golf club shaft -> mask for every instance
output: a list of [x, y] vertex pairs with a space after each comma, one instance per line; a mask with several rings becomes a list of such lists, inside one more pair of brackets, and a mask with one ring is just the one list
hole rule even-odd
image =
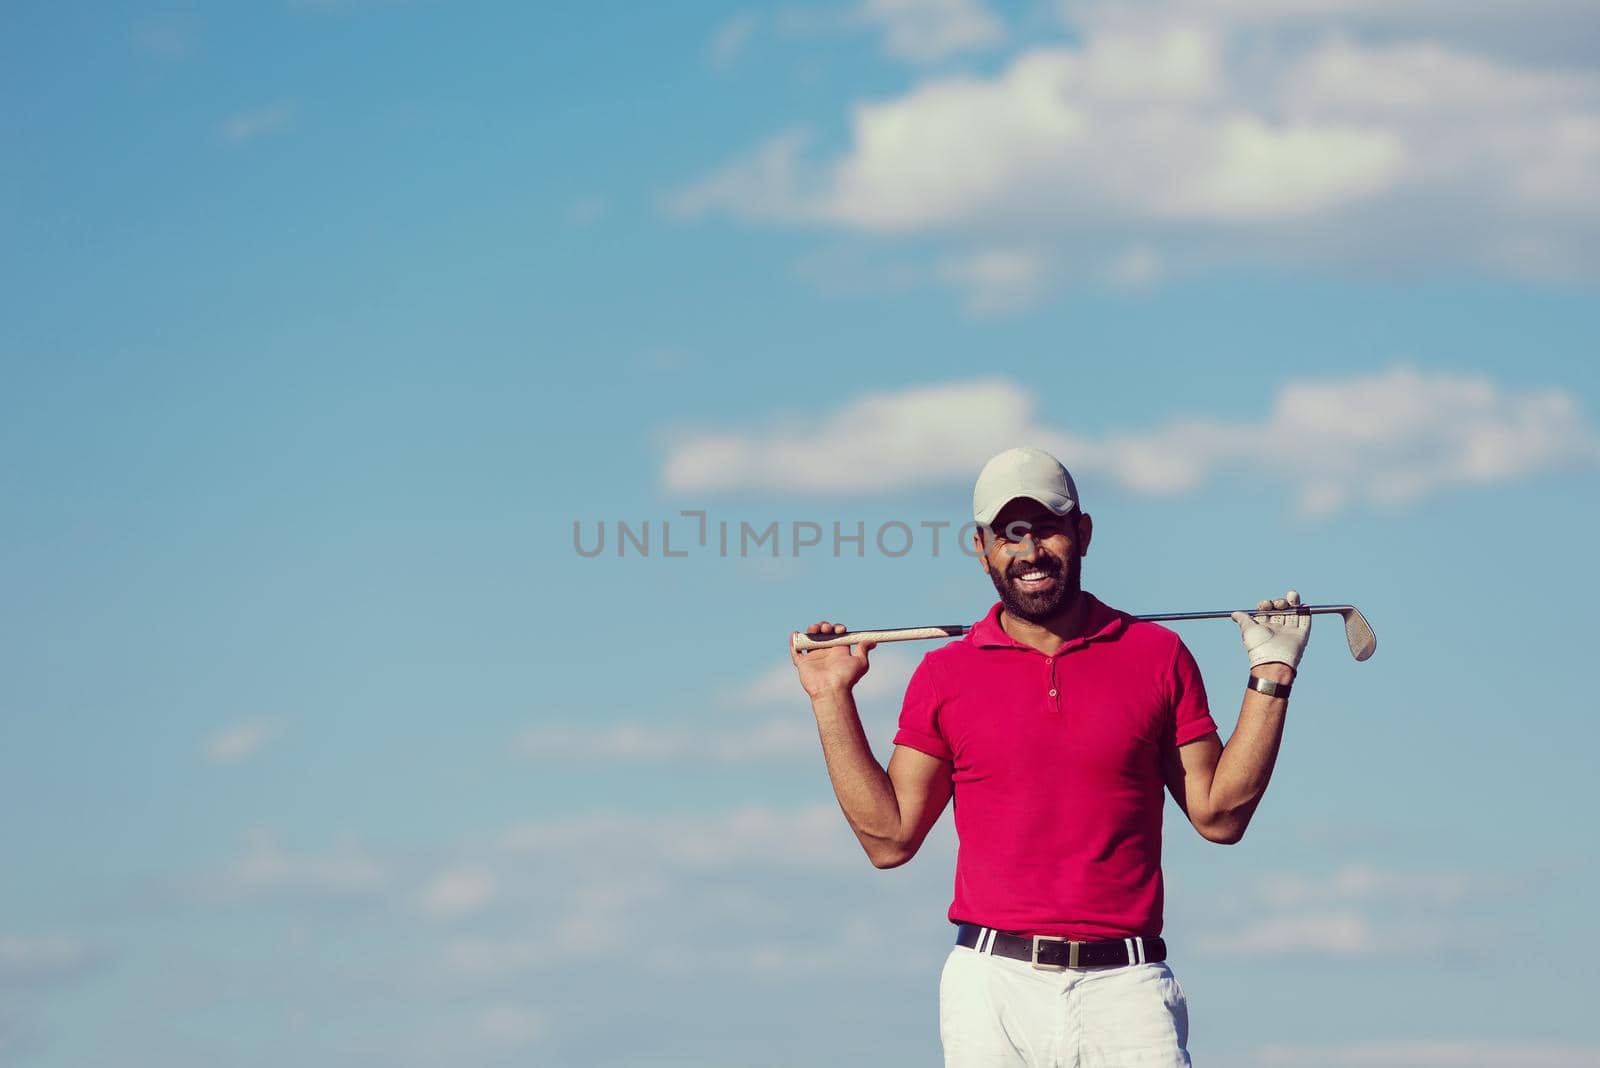
[[[851, 631], [822, 638], [796, 633], [793, 639], [794, 650], [801, 651], [857, 644], [863, 642], [882, 643], [899, 641], [959, 637], [968, 631], [968, 626], [954, 625]], [[1295, 608], [1295, 613], [1314, 614], [1337, 614], [1344, 617], [1347, 640], [1352, 654], [1359, 662], [1368, 659], [1375, 650], [1376, 640], [1371, 628], [1359, 611], [1352, 605], [1305, 605]], [[1150, 614], [1136, 617], [1144, 621], [1163, 622], [1231, 618], [1234, 611], [1243, 611], [1250, 615], [1286, 614], [1288, 610], [1265, 610], [1256, 608], [1202, 612]]]
[[[1243, 609], [1185, 613], [1148, 614], [1137, 616], [1141, 620], [1153, 622], [1183, 621], [1209, 619], [1230, 619], [1235, 611], [1243, 611], [1251, 615], [1274, 614], [1289, 614], [1290, 610], [1247, 608]], [[1318, 614], [1338, 614], [1342, 615], [1355, 610], [1351, 605], [1300, 605], [1293, 609], [1293, 613]]]

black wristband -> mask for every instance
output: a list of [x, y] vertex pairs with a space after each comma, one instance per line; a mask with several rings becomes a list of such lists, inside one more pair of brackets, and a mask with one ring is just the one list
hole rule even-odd
[[1247, 688], [1271, 697], [1282, 698], [1287, 698], [1292, 690], [1292, 683], [1277, 682], [1252, 675], [1248, 679]]

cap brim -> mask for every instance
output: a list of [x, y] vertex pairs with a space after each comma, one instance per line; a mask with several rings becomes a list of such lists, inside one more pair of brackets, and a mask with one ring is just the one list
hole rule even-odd
[[985, 527], [991, 526], [996, 515], [1015, 500], [1026, 500], [1033, 501], [1045, 507], [1058, 516], [1064, 516], [1072, 512], [1076, 507], [1076, 502], [1064, 495], [1048, 494], [1042, 496], [1020, 495], [1009, 498], [974, 515], [975, 521]]

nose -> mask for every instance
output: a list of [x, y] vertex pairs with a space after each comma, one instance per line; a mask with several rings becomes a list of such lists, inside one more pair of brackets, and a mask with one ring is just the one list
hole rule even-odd
[[1011, 545], [1008, 550], [1014, 560], [1028, 562], [1033, 561], [1038, 555], [1038, 545], [1033, 534], [1029, 533], [1021, 540]]

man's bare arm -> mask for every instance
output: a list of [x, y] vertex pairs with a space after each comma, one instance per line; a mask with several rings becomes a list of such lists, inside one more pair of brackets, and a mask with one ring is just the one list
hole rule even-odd
[[872, 863], [881, 869], [899, 866], [914, 856], [952, 794], [951, 763], [902, 745], [895, 747], [886, 772], [871, 752], [851, 692], [845, 691], [812, 698], [829, 777], [844, 814]]
[[[886, 868], [903, 864], [914, 855], [950, 799], [953, 787], [951, 763], [903, 746], [896, 747], [887, 771], [878, 763], [865, 736], [853, 696], [853, 686], [867, 672], [870, 643], [798, 653], [791, 648], [791, 655], [812, 705], [832, 786], [849, 824], [875, 867]], [[844, 626], [823, 622], [807, 628], [810, 634], [844, 632]]]
[[[1214, 732], [1181, 747], [1169, 747], [1164, 755], [1164, 771], [1168, 789], [1198, 832], [1210, 841], [1231, 845], [1241, 840], [1269, 783], [1279, 751], [1286, 718], [1287, 700], [1247, 689], [1235, 730], [1224, 747]], [[1292, 682], [1296, 672], [1287, 665], [1274, 663], [1260, 665], [1251, 673], [1278, 682]]]
[[[1196, 829], [1210, 841], [1232, 844], [1241, 839], [1269, 783], [1281, 743], [1287, 708], [1286, 695], [1269, 696], [1247, 688], [1236, 729], [1224, 748], [1214, 732], [1183, 747], [1171, 747], [1163, 754], [1165, 778], [1169, 789]], [[1282, 684], [1291, 684], [1310, 635], [1311, 615], [1300, 612], [1301, 596], [1292, 588], [1281, 598], [1260, 600], [1256, 613], [1234, 612], [1232, 617], [1241, 629], [1241, 639], [1251, 662], [1251, 676]]]

